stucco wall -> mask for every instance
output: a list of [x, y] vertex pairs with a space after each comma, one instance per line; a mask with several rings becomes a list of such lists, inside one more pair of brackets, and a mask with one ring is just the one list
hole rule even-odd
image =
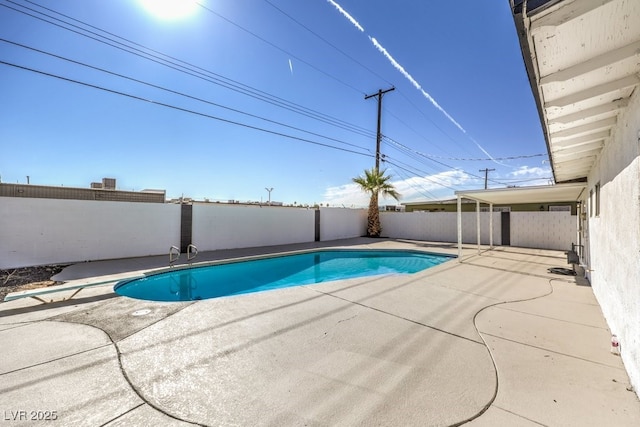
[[180, 245], [180, 206], [163, 204], [73, 200], [1, 197], [0, 202], [0, 269], [28, 266], [139, 256], [166, 254], [171, 245]]
[[320, 240], [324, 241], [348, 238], [364, 236], [366, 234], [367, 218], [367, 209], [361, 209], [327, 208], [320, 208]]
[[569, 250], [572, 242], [578, 244], [577, 235], [577, 216], [569, 214], [571, 212], [512, 212], [510, 215], [511, 227], [511, 233], [510, 240], [511, 246], [533, 248], [560, 250]]
[[[412, 212], [408, 213], [394, 212], [381, 212], [382, 237], [401, 238], [442, 242], [457, 242], [457, 213], [447, 212]], [[477, 244], [477, 218], [475, 212], [462, 212], [462, 235], [463, 243]], [[481, 211], [481, 244], [489, 244], [489, 214]], [[501, 245], [500, 213], [493, 213], [493, 233], [494, 245]]]
[[594, 212], [588, 216], [589, 262], [591, 285], [613, 334], [617, 334], [621, 342], [622, 358], [635, 390], [640, 390], [640, 157], [640, 92], [637, 88], [627, 108], [618, 118], [618, 124], [588, 177], [588, 190], [593, 190], [598, 182], [600, 183], [600, 214], [597, 218]]
[[193, 217], [192, 240], [200, 251], [276, 245], [315, 241], [315, 214], [313, 209], [301, 209], [268, 206], [210, 204], [193, 204]]

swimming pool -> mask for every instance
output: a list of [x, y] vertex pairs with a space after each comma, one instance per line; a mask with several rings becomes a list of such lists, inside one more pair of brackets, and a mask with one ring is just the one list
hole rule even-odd
[[188, 301], [228, 296], [302, 285], [367, 276], [395, 274], [411, 274], [440, 264], [455, 257], [452, 256], [414, 251], [378, 250], [322, 250], [311, 252], [240, 261], [181, 269], [176, 269], [116, 283], [114, 290], [117, 294], [139, 299], [157, 301]]

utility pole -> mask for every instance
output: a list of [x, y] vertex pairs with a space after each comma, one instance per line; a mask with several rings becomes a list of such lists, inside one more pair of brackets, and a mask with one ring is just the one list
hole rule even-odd
[[487, 168], [479, 170], [479, 172], [485, 172], [485, 178], [484, 189], [487, 189], [488, 176], [488, 172], [493, 171], [495, 171], [495, 169], [490, 169]]
[[275, 188], [271, 187], [272, 188], [266, 188], [265, 186], [265, 191], [266, 189], [269, 195], [268, 200], [268, 205], [271, 205], [271, 191]]
[[377, 140], [376, 145], [375, 168], [376, 172], [380, 171], [379, 170], [380, 155], [381, 133], [381, 116], [382, 96], [386, 93], [395, 90], [395, 87], [391, 87], [391, 88], [384, 91], [380, 89], [377, 93], [365, 96], [365, 100], [373, 97], [377, 97], [378, 104], [377, 115]]

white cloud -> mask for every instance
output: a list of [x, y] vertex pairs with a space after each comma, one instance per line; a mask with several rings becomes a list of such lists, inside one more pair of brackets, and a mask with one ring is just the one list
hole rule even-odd
[[547, 177], [551, 175], [551, 170], [547, 168], [522, 166], [509, 174], [510, 176], [517, 177]]
[[422, 200], [431, 198], [438, 199], [446, 197], [453, 197], [454, 188], [459, 188], [474, 179], [463, 171], [459, 170], [452, 170], [436, 174], [420, 177], [413, 177], [394, 182], [397, 190], [403, 195], [402, 200], [407, 201]]
[[369, 198], [356, 184], [351, 183], [343, 185], [330, 187], [326, 189], [323, 197], [324, 199], [323, 203], [328, 203], [332, 206], [359, 207], [364, 207], [368, 206]]
[[[449, 187], [460, 187], [474, 179], [462, 171], [456, 170], [420, 177], [412, 177], [391, 182], [401, 195], [401, 202], [430, 199], [438, 199], [446, 197], [453, 197], [453, 189]], [[367, 207], [369, 203], [369, 195], [365, 193], [354, 183], [351, 183], [342, 185], [330, 187], [325, 190], [323, 203], [328, 203], [332, 206], [359, 207]], [[394, 204], [398, 203], [392, 198], [384, 198], [380, 197], [380, 204]]]

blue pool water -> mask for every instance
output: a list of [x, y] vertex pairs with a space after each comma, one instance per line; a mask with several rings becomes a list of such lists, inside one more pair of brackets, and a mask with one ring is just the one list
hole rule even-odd
[[314, 252], [292, 255], [173, 270], [140, 278], [119, 282], [114, 289], [117, 294], [139, 299], [158, 301], [187, 301], [256, 292], [280, 288], [367, 276], [393, 274], [411, 274], [451, 260], [452, 256], [411, 251], [371, 250], [324, 250]]

